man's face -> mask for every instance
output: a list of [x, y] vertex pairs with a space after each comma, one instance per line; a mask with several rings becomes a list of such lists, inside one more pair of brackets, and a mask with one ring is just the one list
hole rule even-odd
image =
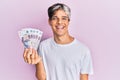
[[68, 30], [69, 20], [68, 15], [62, 10], [58, 10], [58, 12], [57, 10], [53, 16], [52, 17], [50, 21], [49, 19], [49, 24], [50, 24], [53, 31], [54, 35], [58, 36], [62, 36], [63, 35], [68, 34]]

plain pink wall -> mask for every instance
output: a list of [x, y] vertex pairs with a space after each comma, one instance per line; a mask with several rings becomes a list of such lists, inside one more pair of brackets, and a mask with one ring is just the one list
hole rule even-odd
[[75, 0], [67, 0], [63, 1], [57, 0], [0, 0], [0, 37], [1, 35], [0, 42], [0, 55], [1, 53], [0, 60], [1, 65], [0, 68], [0, 80], [36, 80], [35, 75], [35, 66], [33, 65], [26, 64], [23, 59], [23, 46], [18, 36], [18, 30], [19, 30], [25, 27], [32, 27], [37, 28], [43, 31], [44, 33], [43, 38], [41, 39], [45, 39], [51, 36], [52, 34], [50, 27], [48, 24], [47, 9], [51, 4], [58, 2], [62, 2], [70, 6], [72, 11], [72, 15], [70, 25], [70, 31], [72, 35], [73, 35], [87, 45], [91, 49], [92, 53], [94, 68], [94, 75], [90, 76], [90, 80], [119, 80], [120, 78], [120, 57], [120, 6], [120, 1], [116, 0]]

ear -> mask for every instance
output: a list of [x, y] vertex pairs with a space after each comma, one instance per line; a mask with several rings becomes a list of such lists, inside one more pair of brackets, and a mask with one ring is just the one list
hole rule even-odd
[[49, 18], [48, 21], [48, 22], [51, 27], [51, 22]]

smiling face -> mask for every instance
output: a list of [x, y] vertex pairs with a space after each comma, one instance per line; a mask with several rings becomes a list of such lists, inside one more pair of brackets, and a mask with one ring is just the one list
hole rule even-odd
[[55, 11], [55, 12], [51, 19], [49, 19], [49, 23], [53, 31], [54, 36], [62, 36], [68, 34], [68, 30], [69, 20], [68, 15], [63, 11], [65, 10], [59, 10]]

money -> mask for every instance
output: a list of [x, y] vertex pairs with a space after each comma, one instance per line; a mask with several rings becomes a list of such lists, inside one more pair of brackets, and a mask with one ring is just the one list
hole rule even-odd
[[25, 48], [33, 48], [37, 50], [42, 36], [43, 32], [38, 29], [32, 28], [25, 28], [19, 31], [18, 32], [19, 36], [21, 40], [24, 45]]

